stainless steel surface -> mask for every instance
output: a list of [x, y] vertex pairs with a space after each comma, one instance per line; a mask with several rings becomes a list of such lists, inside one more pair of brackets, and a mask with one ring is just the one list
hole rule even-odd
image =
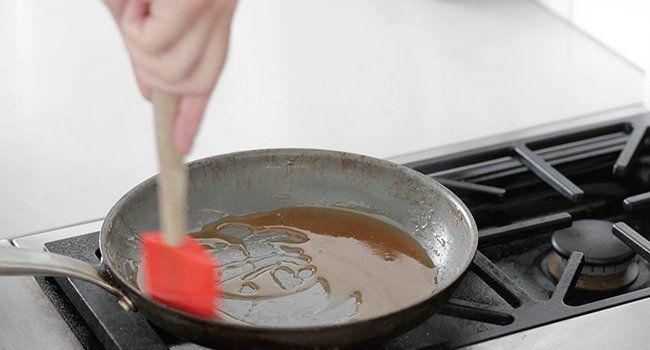
[[620, 118], [627, 117], [646, 112], [648, 111], [642, 104], [634, 104], [600, 112], [576, 117], [562, 121], [527, 128], [515, 131], [492, 136], [449, 145], [391, 157], [386, 159], [400, 164], [404, 164], [439, 156], [455, 153], [505, 142], [543, 134], [556, 132], [562, 130]]
[[[245, 346], [335, 346], [359, 343], [408, 330], [433, 313], [453, 292], [473, 259], [478, 241], [478, 230], [469, 210], [453, 193], [429, 177], [403, 166], [367, 156], [341, 152], [309, 149], [266, 149], [220, 155], [189, 163], [188, 223], [191, 230], [200, 229], [204, 224], [221, 219], [225, 215], [241, 215], [295, 206], [314, 206], [350, 209], [389, 218], [407, 232], [422, 246], [438, 269], [436, 287], [433, 292], [416, 299], [409, 299], [405, 306], [388, 310], [383, 315], [342, 323], [340, 319], [329, 319], [317, 326], [257, 325], [196, 317], [151, 300], [134, 283], [141, 256], [138, 237], [140, 233], [159, 229], [156, 178], [146, 180], [121, 198], [106, 216], [100, 235], [102, 260], [112, 279], [150, 321], [173, 333], [204, 345], [237, 344]], [[295, 312], [302, 312], [301, 305], [287, 304]]]
[[[468, 209], [453, 193], [430, 178], [403, 166], [366, 156], [332, 151], [301, 149], [277, 149], [248, 151], [216, 156], [189, 163], [188, 225], [192, 231], [200, 229], [204, 224], [221, 219], [225, 215], [239, 215], [305, 205], [343, 208], [386, 217], [397, 223], [428, 251], [433, 262], [438, 267], [437, 286], [439, 291], [452, 284], [471, 262], [476, 244], [475, 225]], [[122, 283], [130, 286], [134, 280], [140, 257], [138, 240], [132, 239], [141, 233], [158, 229], [159, 225], [155, 177], [139, 185], [119, 200], [108, 214], [102, 228], [100, 245], [108, 266]]]
[[463, 348], [467, 350], [520, 349], [570, 349], [574, 350], [625, 349], [647, 349], [650, 344], [650, 334], [648, 330], [648, 321], [650, 317], [650, 299], [645, 299], [616, 307], [570, 319], [560, 322], [499, 338]]
[[[32, 277], [2, 277], [0, 281], [0, 312], [1, 316], [0, 323], [0, 349], [84, 349], [77, 339], [40, 287]], [[12, 245], [7, 241], [0, 241], [0, 246], [7, 247]]]
[[48, 231], [13, 239], [12, 244], [17, 247], [38, 250], [45, 250], [45, 243], [82, 235], [100, 231], [103, 220], [104, 219], [63, 228], [53, 229]]
[[37, 251], [14, 247], [0, 247], [0, 276], [66, 276], [79, 279], [84, 280], [97, 285], [108, 291], [118, 297], [120, 305], [127, 310], [134, 310], [133, 303], [118, 289], [106, 282], [100, 275], [99, 266], [95, 266], [80, 260], [74, 259], [64, 256], [42, 251]]

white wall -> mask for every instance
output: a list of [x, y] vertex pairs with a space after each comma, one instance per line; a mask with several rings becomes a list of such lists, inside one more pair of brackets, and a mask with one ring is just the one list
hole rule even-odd
[[645, 70], [650, 69], [650, 1], [646, 0], [534, 0], [575, 25], [637, 66]]

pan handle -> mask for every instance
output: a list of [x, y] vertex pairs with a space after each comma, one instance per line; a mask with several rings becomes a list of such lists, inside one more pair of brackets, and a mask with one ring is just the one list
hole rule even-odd
[[132, 301], [123, 293], [117, 288], [110, 284], [100, 276], [99, 265], [92, 265], [86, 262], [61, 255], [40, 251], [11, 247], [0, 247], [0, 275], [60, 276], [71, 277], [92, 283], [108, 291], [113, 294], [118, 298], [118, 302], [125, 310], [134, 311], [135, 307]]

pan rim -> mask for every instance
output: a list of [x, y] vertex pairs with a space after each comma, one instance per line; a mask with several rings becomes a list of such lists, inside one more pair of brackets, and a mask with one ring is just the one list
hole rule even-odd
[[365, 155], [347, 152], [310, 148], [272, 148], [240, 151], [206, 157], [191, 161], [187, 164], [190, 169], [212, 162], [216, 159], [253, 156], [274, 156], [281, 152], [283, 156], [294, 154], [304, 156], [328, 155], [338, 157], [346, 157], [358, 160], [369, 160], [378, 164], [420, 179], [425, 182], [445, 196], [461, 214], [468, 227], [469, 241], [467, 245], [467, 255], [465, 259], [449, 278], [431, 294], [409, 306], [378, 316], [363, 319], [331, 324], [293, 327], [271, 327], [229, 322], [216, 319], [203, 318], [175, 309], [151, 299], [140, 290], [127, 281], [114, 267], [114, 262], [105, 255], [105, 247], [112, 222], [126, 202], [142, 190], [146, 188], [156, 181], [156, 174], [138, 184], [122, 196], [109, 211], [105, 218], [100, 231], [99, 246], [102, 256], [101, 263], [110, 274], [110, 279], [117, 284], [120, 289], [154, 304], [164, 312], [184, 318], [195, 323], [216, 326], [225, 330], [245, 331], [254, 333], [277, 334], [313, 332], [333, 330], [354, 324], [361, 324], [369, 322], [376, 322], [400, 312], [425, 305], [432, 299], [445, 293], [449, 288], [453, 288], [465, 274], [474, 258], [478, 245], [478, 229], [474, 219], [468, 208], [454, 193], [432, 178], [403, 165]]

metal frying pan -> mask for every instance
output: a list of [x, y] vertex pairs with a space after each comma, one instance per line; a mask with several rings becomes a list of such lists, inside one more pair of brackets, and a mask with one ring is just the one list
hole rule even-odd
[[98, 266], [53, 254], [13, 248], [0, 248], [0, 275], [27, 275], [68, 276], [92, 282], [115, 294], [123, 308], [140, 311], [152, 322], [176, 335], [206, 346], [288, 346], [292, 347], [333, 346], [357, 344], [398, 334], [412, 328], [430, 316], [448, 299], [466, 271], [476, 251], [478, 238], [476, 225], [468, 209], [454, 194], [430, 178], [408, 168], [385, 161], [359, 155], [319, 150], [283, 149], [251, 151], [218, 156], [190, 163], [188, 217], [191, 229], [196, 230], [204, 224], [216, 220], [215, 210], [235, 215], [266, 211], [293, 206], [313, 206], [342, 207], [389, 218], [399, 224], [419, 242], [439, 269], [436, 290], [423, 300], [413, 300], [409, 306], [375, 318], [297, 327], [257, 326], [194, 317], [151, 300], [135, 284], [140, 253], [138, 236], [141, 232], [157, 229], [158, 225], [155, 178], [151, 178], [131, 190], [117, 202], [107, 215], [99, 237], [103, 262]]

